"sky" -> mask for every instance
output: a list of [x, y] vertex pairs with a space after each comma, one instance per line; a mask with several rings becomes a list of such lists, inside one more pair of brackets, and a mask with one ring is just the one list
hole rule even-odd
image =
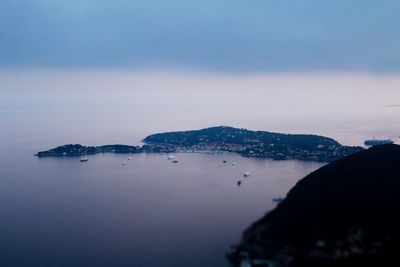
[[362, 145], [363, 141], [372, 137], [396, 139], [399, 135], [399, 123], [400, 75], [342, 74], [303, 73], [295, 74], [282, 73], [241, 75], [206, 73], [182, 73], [124, 71], [97, 70], [75, 71], [56, 70], [16, 71], [0, 71], [0, 126], [0, 134], [8, 134], [3, 140], [17, 140], [32, 131], [31, 138], [44, 138], [40, 141], [43, 147], [51, 147], [68, 143], [80, 143], [96, 145], [113, 143], [134, 144], [147, 135], [158, 132], [206, 128], [211, 126], [226, 125], [242, 128], [289, 133], [311, 133], [332, 137], [344, 144], [353, 145]]
[[400, 0], [338, 0], [332, 1], [310, 0], [206, 0], [199, 1], [183, 0], [0, 0], [0, 69], [42, 68], [53, 69], [180, 69], [213, 72], [257, 73], [274, 72], [305, 72], [310, 71], [395, 73], [400, 70], [400, 35], [398, 31], [400, 24]]

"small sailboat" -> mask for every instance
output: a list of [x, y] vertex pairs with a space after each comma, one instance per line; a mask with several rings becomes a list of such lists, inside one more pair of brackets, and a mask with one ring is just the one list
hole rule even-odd
[[172, 154], [169, 154], [168, 157], [169, 160], [171, 160], [175, 158]]
[[125, 166], [126, 164], [126, 162], [122, 162], [122, 166]]
[[128, 157], [128, 160], [132, 160], [132, 157]]
[[82, 156], [81, 154], [80, 161], [81, 162], [87, 162], [88, 161], [88, 157], [87, 154], [83, 154]]
[[244, 178], [245, 177], [249, 177], [250, 176], [250, 172], [248, 171], [247, 171], [243, 173]]

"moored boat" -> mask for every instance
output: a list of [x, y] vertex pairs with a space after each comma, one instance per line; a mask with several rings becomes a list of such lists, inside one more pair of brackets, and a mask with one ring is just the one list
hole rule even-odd
[[388, 144], [394, 144], [394, 141], [390, 139], [374, 139], [376, 138], [373, 139], [365, 140], [364, 145], [368, 146], [372, 146]]
[[80, 162], [87, 162], [88, 161], [88, 157], [87, 154], [83, 154], [85, 155], [81, 155], [80, 160]]

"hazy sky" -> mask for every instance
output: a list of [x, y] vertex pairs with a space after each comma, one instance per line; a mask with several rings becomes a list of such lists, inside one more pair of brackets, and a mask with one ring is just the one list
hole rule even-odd
[[0, 68], [110, 68], [157, 69], [172, 68], [208, 71], [258, 72], [273, 71], [355, 71], [396, 72], [400, 70], [400, 0], [337, 0], [333, 1], [311, 0], [168, 0], [0, 0]]

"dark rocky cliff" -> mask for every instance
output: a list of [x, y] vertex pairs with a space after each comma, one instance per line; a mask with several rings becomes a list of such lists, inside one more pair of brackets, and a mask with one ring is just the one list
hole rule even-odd
[[399, 264], [396, 254], [400, 244], [400, 146], [394, 145], [381, 145], [348, 156], [323, 167], [304, 178], [289, 192], [285, 200], [280, 203], [276, 208], [246, 230], [241, 243], [228, 255], [233, 262], [247, 261], [250, 265], [255, 260], [262, 260], [266, 266], [388, 266], [389, 262], [394, 260]]

